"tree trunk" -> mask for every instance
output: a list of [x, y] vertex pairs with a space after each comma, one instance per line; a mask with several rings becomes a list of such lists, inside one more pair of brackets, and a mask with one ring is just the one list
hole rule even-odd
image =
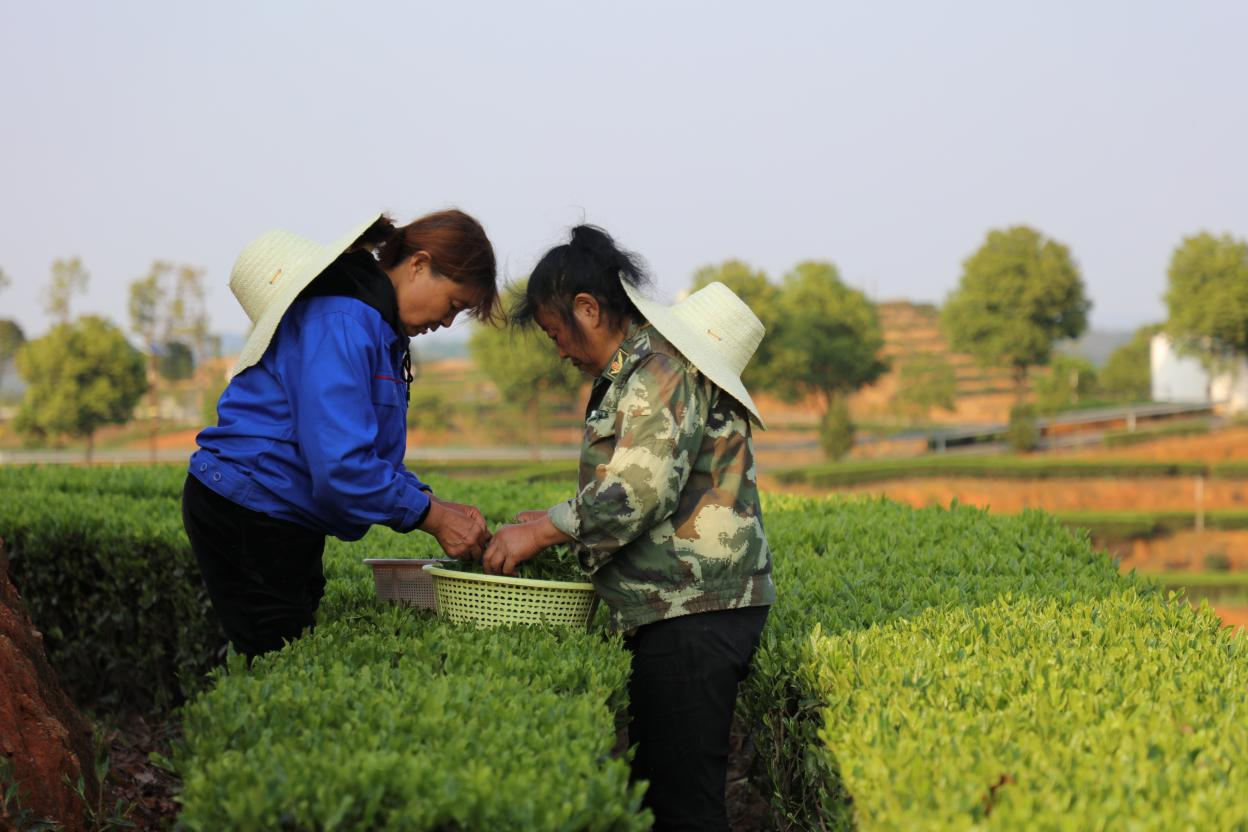
[[86, 461], [87, 468], [91, 466], [93, 462], [94, 440], [94, 430], [93, 430], [87, 434]]
[[532, 429], [530, 448], [530, 456], [533, 461], [539, 461], [541, 444], [541, 417], [540, 413], [541, 403], [540, 388], [535, 388], [534, 394], [529, 403]]
[[158, 422], [158, 413], [159, 403], [156, 384], [158, 371], [154, 350], [149, 359], [149, 393], [150, 427], [149, 445], [150, 449], [150, 462], [154, 465], [157, 460]]
[[[9, 581], [7, 555], [0, 540], [0, 752], [8, 774], [18, 786], [16, 805], [10, 805], [8, 816], [0, 806], [0, 829], [22, 828], [20, 809], [29, 820], [47, 818], [73, 831], [85, 828], [84, 806], [74, 787], [82, 778], [84, 796], [93, 805], [97, 803], [99, 788], [93, 765], [93, 743], [91, 727], [67, 697], [46, 657], [41, 634], [36, 630], [15, 587]], [[0, 777], [0, 795], [8, 788], [7, 778]]]
[[1028, 373], [1028, 367], [1025, 365], [1015, 365], [1013, 368], [1013, 379], [1015, 387], [1015, 405], [1020, 407], [1026, 404], [1026, 385]]

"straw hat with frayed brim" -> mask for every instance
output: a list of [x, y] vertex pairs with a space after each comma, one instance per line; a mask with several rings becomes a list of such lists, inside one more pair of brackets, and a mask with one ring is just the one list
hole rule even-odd
[[741, 375], [765, 335], [765, 327], [747, 304], [721, 282], [712, 282], [670, 307], [645, 298], [637, 290], [625, 283], [625, 291], [647, 321], [708, 379], [743, 405], [760, 428], [765, 428], [761, 415], [741, 379]]
[[300, 293], [377, 220], [380, 214], [375, 214], [332, 243], [322, 245], [287, 230], [271, 230], [251, 241], [237, 258], [230, 277], [230, 288], [252, 322], [252, 328], [232, 372], [235, 375], [258, 362], [265, 353], [284, 314]]

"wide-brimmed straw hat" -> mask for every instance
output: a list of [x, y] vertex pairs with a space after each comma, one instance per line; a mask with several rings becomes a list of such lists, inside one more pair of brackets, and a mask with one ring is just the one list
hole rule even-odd
[[258, 362], [264, 354], [285, 312], [303, 290], [378, 219], [381, 214], [374, 214], [332, 243], [320, 244], [287, 230], [270, 230], [248, 243], [235, 262], [228, 285], [252, 323], [252, 328], [232, 372], [236, 374]]
[[765, 428], [761, 415], [741, 379], [741, 375], [765, 334], [765, 327], [749, 306], [723, 283], [713, 282], [691, 294], [673, 306], [667, 306], [645, 298], [637, 290], [625, 283], [625, 291], [647, 321], [708, 379], [743, 405], [760, 428]]

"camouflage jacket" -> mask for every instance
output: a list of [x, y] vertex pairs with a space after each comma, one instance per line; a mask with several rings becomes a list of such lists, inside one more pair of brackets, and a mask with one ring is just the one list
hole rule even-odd
[[755, 473], [751, 427], [745, 409], [699, 373], [649, 324], [631, 329], [605, 372], [595, 380], [587, 408], [577, 496], [549, 510], [554, 525], [577, 540], [578, 558], [611, 611], [612, 628], [622, 630], [691, 613], [771, 604], [775, 599], [770, 550], [764, 532]]

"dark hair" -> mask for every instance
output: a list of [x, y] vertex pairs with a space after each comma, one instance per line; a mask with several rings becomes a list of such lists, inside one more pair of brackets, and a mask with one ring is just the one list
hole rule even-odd
[[468, 312], [472, 318], [487, 323], [497, 323], [502, 319], [497, 283], [496, 261], [493, 248], [480, 222], [456, 208], [432, 213], [400, 227], [387, 215], [383, 215], [352, 244], [351, 249], [366, 249], [375, 253], [382, 268], [392, 268], [418, 251], [426, 251], [430, 257], [433, 271], [457, 283], [468, 285], [475, 290], [479, 300]]
[[553, 248], [544, 255], [533, 270], [523, 294], [519, 299], [511, 315], [513, 324], [523, 326], [532, 324], [540, 310], [555, 311], [568, 326], [574, 338], [581, 339], [582, 333], [574, 318], [573, 301], [578, 293], [588, 293], [596, 299], [609, 324], [617, 326], [628, 320], [639, 320], [642, 316], [624, 291], [624, 284], [637, 288], [649, 282], [638, 256], [620, 248], [605, 230], [591, 225], [578, 225], [572, 229], [570, 242]]

